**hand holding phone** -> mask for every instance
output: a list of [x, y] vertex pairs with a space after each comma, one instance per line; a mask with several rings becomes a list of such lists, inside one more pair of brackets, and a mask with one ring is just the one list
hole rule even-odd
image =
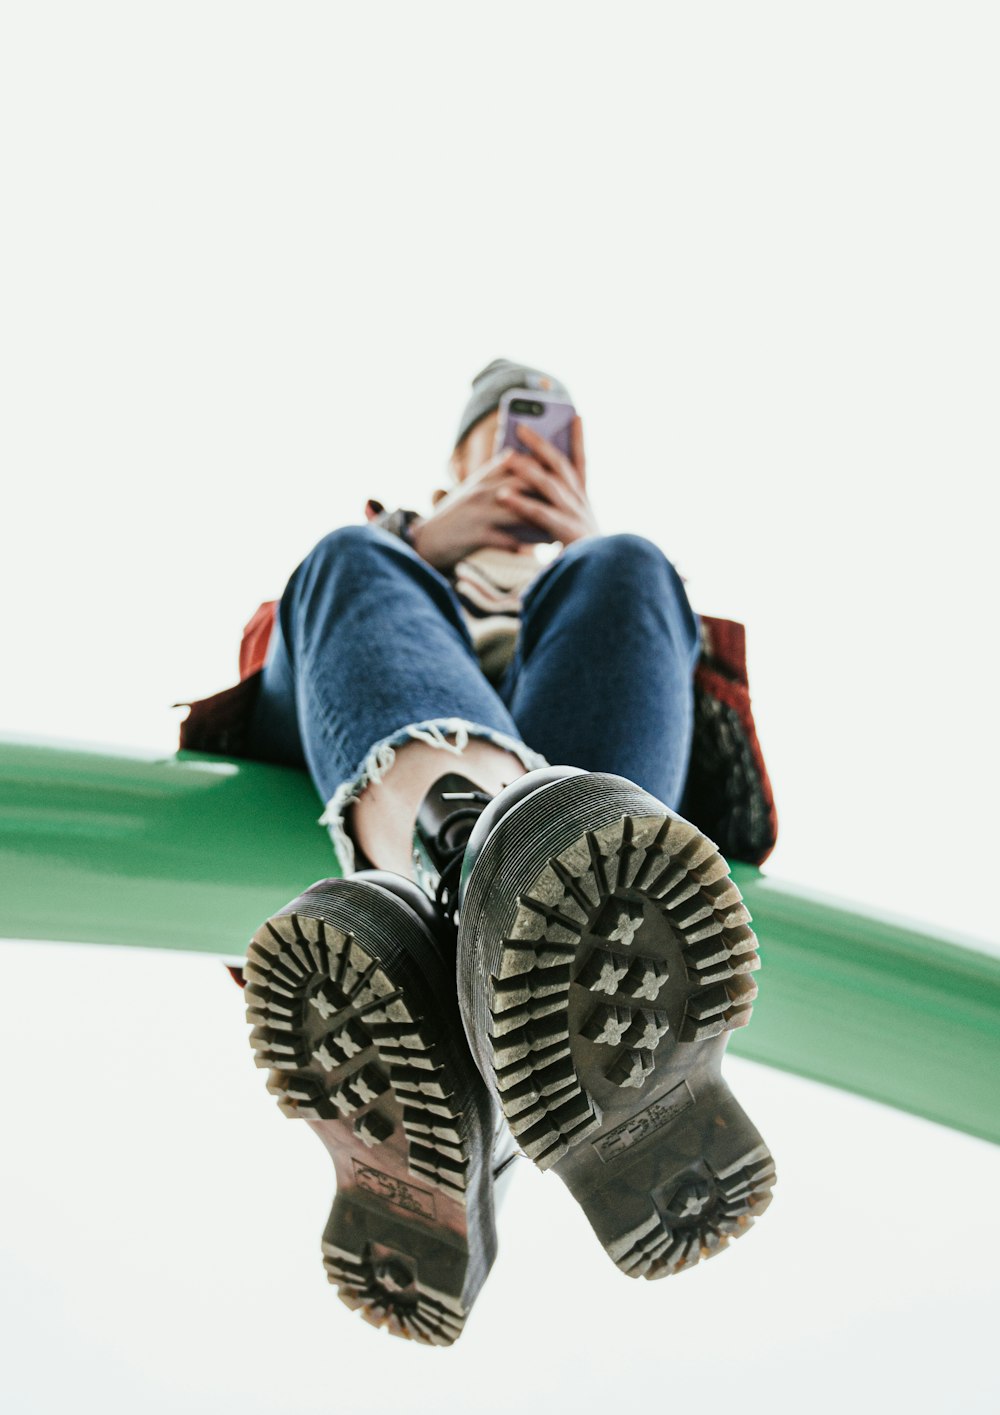
[[[571, 430], [576, 411], [572, 403], [535, 390], [525, 389], [512, 389], [503, 394], [500, 402], [494, 454], [509, 448], [534, 456], [534, 450], [517, 435], [516, 423], [523, 422], [528, 424], [572, 460], [571, 443]], [[509, 533], [522, 543], [550, 543], [554, 537], [540, 527], [519, 520], [509, 527]], [[546, 499], [539, 491], [529, 491], [524, 494], [538, 501]]]

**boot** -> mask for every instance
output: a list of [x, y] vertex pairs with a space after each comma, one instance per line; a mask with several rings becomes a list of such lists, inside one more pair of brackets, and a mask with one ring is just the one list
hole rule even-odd
[[[457, 1006], [453, 946], [443, 942], [437, 909], [413, 882], [390, 872], [370, 869], [313, 885], [258, 928], [250, 944], [245, 972], [245, 995], [256, 1064], [269, 1071], [268, 1086], [286, 1116], [306, 1120], [332, 1155], [337, 1188], [322, 1243], [324, 1266], [341, 1299], [393, 1333], [433, 1345], [449, 1345], [458, 1335], [496, 1256], [493, 1168], [497, 1163], [497, 1108], [471, 1059]], [[503, 1124], [499, 1162], [515, 1148]]]
[[[494, 798], [467, 777], [452, 771], [435, 780], [424, 795], [417, 812], [413, 834], [413, 865], [417, 883], [433, 907], [437, 936], [453, 961], [457, 944], [457, 911], [460, 875], [467, 842], [478, 820]], [[494, 1141], [492, 1157], [495, 1209], [508, 1192], [521, 1153], [491, 1091], [494, 1107]]]
[[456, 914], [460, 873], [467, 841], [479, 817], [494, 798], [466, 777], [456, 772], [448, 772], [436, 780], [425, 794], [418, 809], [413, 834], [413, 865], [417, 883], [436, 907], [445, 937], [450, 938], [453, 947], [457, 936]]
[[750, 1021], [758, 959], [748, 912], [713, 841], [625, 777], [549, 766], [517, 778], [481, 811], [463, 853], [456, 910], [459, 1004], [475, 1060], [523, 1151], [542, 1169], [554, 1168], [576, 1198], [613, 1262], [630, 1277], [661, 1278], [713, 1255], [748, 1229], [769, 1203], [776, 1172], [769, 1151], [721, 1077], [722, 1054], [732, 1030]]

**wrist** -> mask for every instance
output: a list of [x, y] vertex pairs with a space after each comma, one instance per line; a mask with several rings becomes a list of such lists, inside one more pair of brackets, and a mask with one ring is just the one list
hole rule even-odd
[[422, 517], [417, 517], [407, 524], [405, 538], [410, 546], [420, 557], [435, 568], [439, 568], [434, 557], [433, 547], [428, 543], [426, 534], [427, 520]]
[[403, 537], [412, 550], [416, 550], [422, 561], [428, 559], [424, 550], [425, 545], [423, 531], [425, 523], [423, 516], [416, 516], [406, 527]]

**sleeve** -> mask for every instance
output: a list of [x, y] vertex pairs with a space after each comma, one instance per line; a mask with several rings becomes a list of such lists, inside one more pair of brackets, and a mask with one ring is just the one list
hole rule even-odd
[[239, 671], [241, 680], [250, 676], [264, 665], [277, 611], [278, 601], [268, 601], [261, 604], [245, 627], [243, 633], [239, 655]]
[[744, 626], [738, 622], [700, 616], [702, 647], [694, 678], [694, 731], [687, 779], [679, 813], [706, 833], [727, 857], [759, 865], [769, 856], [777, 841], [778, 823], [774, 795], [755, 726], [750, 697]]

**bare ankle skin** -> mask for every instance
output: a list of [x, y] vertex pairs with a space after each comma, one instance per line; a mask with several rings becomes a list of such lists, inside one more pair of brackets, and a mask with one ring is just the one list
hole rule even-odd
[[[449, 771], [459, 772], [492, 796], [528, 770], [512, 753], [482, 738], [471, 738], [460, 754], [441, 750], [419, 741], [408, 741], [396, 750], [394, 761], [380, 782], [371, 782], [349, 809], [345, 824], [366, 857], [378, 867], [414, 879], [412, 860], [412, 834], [420, 802], [434, 781]], [[452, 733], [447, 740], [453, 743], [455, 739]]]

